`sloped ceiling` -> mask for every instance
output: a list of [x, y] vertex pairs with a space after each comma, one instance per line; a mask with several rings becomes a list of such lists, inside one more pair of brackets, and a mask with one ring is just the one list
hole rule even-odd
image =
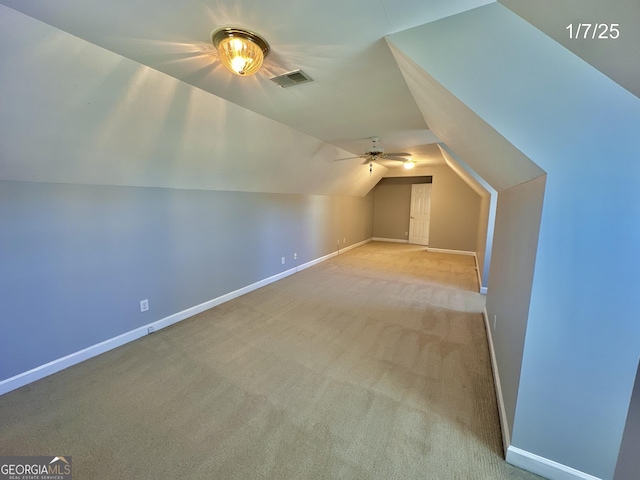
[[542, 175], [544, 171], [523, 154], [489, 124], [448, 91], [400, 48], [395, 43], [401, 41], [405, 46], [412, 41], [405, 39], [415, 32], [405, 32], [405, 38], [392, 37], [388, 41], [391, 48], [419, 105], [428, 121], [432, 121], [437, 133], [461, 158], [474, 160], [473, 166], [477, 173], [499, 192]]
[[[640, 97], [640, 56], [638, 52], [640, 41], [640, 3], [636, 0], [616, 0], [612, 1], [592, 0], [537, 0], [533, 2], [529, 0], [499, 0], [499, 2], [612, 79], [635, 95]], [[575, 36], [579, 23], [586, 24], [599, 25], [594, 39], [594, 28], [583, 27], [579, 36]], [[618, 34], [611, 30], [611, 25], [617, 25]], [[573, 39], [570, 35], [568, 25], [572, 25]]]
[[[246, 0], [242, 1], [156, 0], [100, 2], [96, 0], [59, 0], [54, 3], [37, 0], [1, 0], [4, 4], [82, 39], [157, 70], [327, 142], [357, 153], [368, 146], [367, 137], [378, 135], [388, 149], [396, 151], [433, 144], [434, 138], [424, 132], [427, 128], [405, 85], [383, 38], [387, 34], [425, 23], [491, 2], [487, 0], [399, 0], [375, 0], [300, 2]], [[263, 71], [255, 77], [242, 79], [232, 76], [222, 67], [210, 42], [211, 30], [230, 24], [244, 26], [264, 35], [272, 48]], [[300, 67], [314, 79], [313, 83], [289, 89], [279, 89], [268, 78]], [[428, 153], [437, 151], [436, 146], [430, 146]]]
[[[339, 163], [334, 160], [360, 154], [370, 146], [369, 136], [379, 136], [386, 151], [409, 151], [420, 164], [444, 163], [434, 134], [429, 131], [383, 38], [387, 34], [489, 3], [485, 0], [431, 1], [404, 0], [397, 2], [371, 0], [292, 3], [250, 0], [245, 2], [145, 0], [108, 2], [67, 0], [54, 2], [3, 0], [2, 19], [2, 97], [11, 99], [1, 112], [2, 179], [299, 193], [364, 195], [392, 165], [374, 165], [373, 173], [358, 159]], [[235, 78], [220, 65], [209, 39], [212, 30], [227, 24], [239, 24], [263, 34], [273, 47], [262, 72], [251, 78]], [[278, 88], [268, 77], [301, 67], [315, 82], [286, 89]]]
[[72, 36], [4, 7], [0, 7], [0, 30], [5, 41], [0, 42], [0, 57], [7, 67], [2, 69], [0, 85], [3, 107], [0, 111], [0, 179], [6, 180], [240, 191], [350, 195], [365, 195], [386, 169], [377, 165], [373, 176], [334, 158], [348, 156], [348, 152], [147, 67]]
[[[372, 174], [359, 160], [333, 161], [362, 153], [370, 145], [369, 136], [379, 136], [386, 151], [409, 151], [421, 166], [445, 163], [437, 144], [443, 140], [432, 132], [411, 94], [385, 39], [388, 35], [488, 4], [493, 0], [329, 0], [322, 2], [191, 0], [152, 0], [100, 2], [96, 0], [1, 0], [0, 19], [0, 93], [7, 101], [0, 110], [0, 179], [94, 183], [294, 193], [362, 195], [398, 164], [375, 165]], [[242, 25], [264, 35], [273, 48], [261, 73], [251, 78], [232, 77], [219, 63], [209, 39], [212, 30], [228, 24]], [[561, 5], [526, 6], [525, 1], [509, 0], [502, 2], [545, 31], [556, 24]], [[301, 67], [315, 81], [287, 89], [278, 88], [268, 77]], [[584, 18], [598, 16], [600, 1], [579, 2]]]

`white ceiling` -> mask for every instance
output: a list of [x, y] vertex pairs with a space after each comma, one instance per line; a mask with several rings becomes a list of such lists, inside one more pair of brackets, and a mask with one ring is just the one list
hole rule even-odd
[[[635, 95], [640, 97], [640, 2], [636, 0], [535, 0], [499, 0], [499, 2], [565, 47]], [[600, 24], [597, 30], [598, 35], [603, 34], [607, 37], [611, 34], [610, 25], [617, 24], [618, 38], [594, 39], [590, 33], [585, 39], [582, 33], [579, 38], [570, 38], [567, 26], [572, 24], [574, 32], [578, 23]]]
[[[331, 159], [360, 154], [370, 146], [369, 136], [379, 136], [385, 151], [409, 151], [422, 167], [444, 163], [437, 138], [428, 127], [385, 40], [385, 36], [494, 2], [490, 0], [335, 0], [294, 2], [281, 0], [112, 0], [107, 2], [95, 0], [0, 0], [2, 4], [47, 24], [47, 29], [5, 13], [5, 25], [14, 25], [14, 32], [0, 45], [2, 73], [11, 79], [3, 85], [3, 97], [11, 97], [12, 111], [4, 107], [0, 144], [6, 153], [0, 162], [10, 174], [0, 175], [3, 179], [116, 184], [299, 193], [365, 194], [397, 162], [376, 167], [371, 178], [358, 161], [332, 163]], [[628, 21], [640, 12], [633, 0], [616, 0], [614, 12], [625, 17], [623, 41], [567, 47], [636, 94], [640, 56], [631, 53], [638, 35]], [[272, 49], [261, 72], [249, 79], [233, 76], [222, 67], [210, 42], [210, 33], [222, 25], [240, 25], [264, 35]], [[601, 0], [567, 0], [574, 8], [572, 14], [556, 2], [529, 2], [522, 0], [500, 1], [562, 44], [565, 23], [579, 18], [601, 17]], [[42, 112], [62, 112], [76, 88], [100, 93], [73, 118], [48, 118]], [[284, 89], [271, 82], [268, 77], [301, 68], [315, 81]], [[44, 153], [53, 150], [62, 130], [70, 146], [43, 162]], [[67, 96], [52, 95], [47, 86], [65, 85]], [[241, 125], [250, 123], [259, 134], [243, 137]], [[234, 137], [215, 143], [229, 133], [226, 124], [234, 120]], [[615, 52], [634, 61], [606, 61]], [[86, 139], [98, 138], [100, 149]], [[28, 37], [37, 33], [40, 37], [29, 44]], [[34, 112], [22, 114], [23, 103]], [[125, 100], [129, 106], [112, 106]], [[23, 46], [12, 51], [14, 41]]]
[[[355, 154], [362, 153], [370, 144], [368, 137], [378, 135], [386, 151], [408, 151], [421, 163], [440, 163], [444, 160], [435, 144], [438, 140], [429, 130], [408, 89], [383, 37], [388, 34], [432, 21], [492, 2], [488, 0], [328, 0], [321, 2], [305, 2], [249, 0], [240, 1], [172, 0], [113, 0], [106, 2], [95, 0], [58, 0], [51, 2], [36, 0], [0, 0], [3, 4], [80, 38], [180, 80]], [[252, 78], [234, 77], [221, 66], [210, 42], [211, 30], [230, 24], [243, 26], [262, 34], [273, 48], [262, 71]], [[272, 83], [268, 77], [299, 68], [303, 69], [315, 82], [283, 89]]]

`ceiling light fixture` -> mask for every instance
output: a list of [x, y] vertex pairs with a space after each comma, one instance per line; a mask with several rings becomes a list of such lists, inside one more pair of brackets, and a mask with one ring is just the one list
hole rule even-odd
[[217, 50], [224, 65], [228, 70], [237, 75], [242, 76], [249, 76], [255, 74], [260, 68], [264, 59], [270, 50], [268, 43], [260, 36], [250, 31], [234, 27], [224, 27], [214, 31], [211, 36], [212, 43]]
[[414, 168], [416, 162], [410, 158], [404, 162], [404, 168], [406, 169], [410, 169]]

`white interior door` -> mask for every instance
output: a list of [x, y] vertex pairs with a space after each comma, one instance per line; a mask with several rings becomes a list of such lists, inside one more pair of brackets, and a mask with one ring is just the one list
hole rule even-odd
[[429, 241], [430, 208], [431, 190], [432, 184], [413, 184], [411, 194], [410, 222], [409, 243], [423, 245], [428, 245]]

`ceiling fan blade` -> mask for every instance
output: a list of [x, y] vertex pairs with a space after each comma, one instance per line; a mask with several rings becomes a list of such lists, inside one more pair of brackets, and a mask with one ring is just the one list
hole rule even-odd
[[350, 157], [344, 158], [334, 159], [334, 161], [339, 161], [350, 160], [360, 158], [365, 158], [361, 156], [353, 156], [355, 157]]
[[403, 152], [394, 152], [392, 153], [388, 153], [384, 154], [386, 158], [393, 157], [409, 157], [413, 155], [411, 153]]
[[395, 156], [389, 155], [384, 157], [385, 160], [390, 160], [406, 162], [409, 159], [398, 156]]

